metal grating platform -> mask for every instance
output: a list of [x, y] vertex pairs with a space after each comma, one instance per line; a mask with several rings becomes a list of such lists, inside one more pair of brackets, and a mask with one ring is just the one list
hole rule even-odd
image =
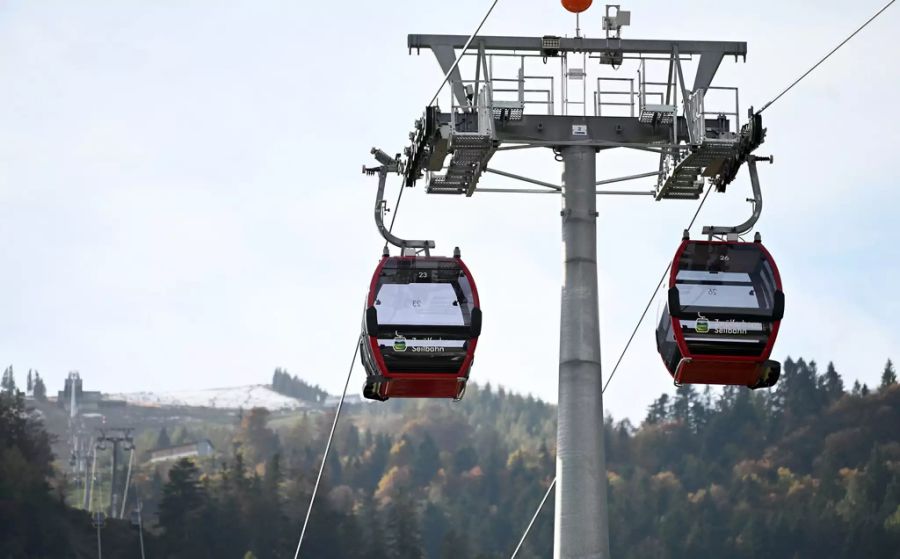
[[[715, 140], [707, 139], [704, 143], [679, 162], [671, 171], [662, 175], [658, 184], [656, 199], [697, 199], [702, 193], [705, 183], [705, 179], [701, 176], [706, 168], [715, 165], [719, 165], [726, 160], [737, 156], [739, 149], [739, 142], [732, 140]], [[667, 161], [666, 172], [669, 166]]]
[[451, 136], [450, 147], [453, 154], [445, 174], [441, 175], [432, 174], [425, 191], [430, 194], [463, 194], [471, 196], [480, 177], [495, 149], [493, 138], [488, 135], [465, 133], [456, 133]]

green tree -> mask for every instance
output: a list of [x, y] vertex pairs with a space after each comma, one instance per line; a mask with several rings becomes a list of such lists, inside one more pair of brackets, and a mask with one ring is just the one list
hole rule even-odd
[[454, 529], [450, 529], [444, 536], [441, 543], [440, 559], [455, 559], [465, 557], [470, 557], [470, 552], [468, 539], [464, 537]]
[[818, 413], [822, 408], [824, 403], [818, 388], [816, 365], [814, 361], [807, 364], [802, 358], [795, 362], [789, 358], [784, 361], [783, 373], [775, 391], [778, 403], [778, 408], [784, 417], [783, 425], [786, 430], [790, 430], [811, 415]]
[[245, 458], [251, 466], [267, 461], [279, 450], [279, 442], [278, 437], [274, 431], [266, 426], [271, 413], [266, 408], [257, 407], [252, 409], [243, 416], [237, 433], [233, 439], [240, 444]]
[[372, 497], [371, 493], [366, 493], [361, 499], [358, 516], [362, 529], [363, 538], [366, 543], [365, 547], [366, 551], [365, 555], [366, 559], [389, 559], [383, 518]]
[[323, 402], [327, 396], [326, 392], [318, 386], [314, 386], [307, 383], [295, 376], [292, 377], [287, 371], [281, 368], [276, 368], [273, 374], [272, 385], [273, 390], [282, 394], [302, 400], [318, 403]]
[[387, 506], [386, 519], [387, 546], [389, 559], [424, 559], [424, 551], [421, 540], [421, 529], [416, 509], [408, 494], [403, 493], [399, 495]]
[[50, 483], [53, 479], [53, 455], [51, 449], [51, 438], [36, 415], [29, 414], [25, 406], [24, 395], [20, 392], [3, 390], [0, 394], [0, 558], [63, 557], [70, 553], [67, 533], [71, 527], [65, 525], [65, 511], [61, 502], [52, 496]]
[[668, 394], [663, 394], [651, 404], [648, 409], [648, 413], [645, 419], [646, 423], [651, 425], [667, 421], [670, 416], [670, 406]]
[[890, 359], [888, 359], [882, 374], [880, 388], [882, 390], [894, 385], [897, 383], [897, 375], [892, 362]]
[[424, 547], [427, 557], [432, 558], [436, 558], [440, 557], [441, 551], [441, 544], [446, 534], [448, 522], [447, 516], [441, 508], [433, 503], [427, 503], [423, 512], [422, 525], [422, 538]]
[[155, 449], [161, 449], [170, 447], [172, 444], [169, 435], [165, 426], [160, 429], [155, 445]]
[[192, 460], [184, 458], [175, 463], [169, 472], [168, 481], [164, 487], [159, 509], [159, 524], [163, 531], [166, 548], [177, 557], [190, 557], [186, 550], [193, 549], [197, 541], [192, 539], [198, 528], [201, 510], [206, 501], [207, 497], [204, 487], [199, 482], [200, 471]]
[[820, 391], [824, 393], [828, 402], [831, 403], [840, 399], [844, 394], [844, 386], [842, 378], [835, 368], [833, 362], [829, 362], [826, 372], [819, 378], [819, 383]]
[[32, 393], [33, 387], [33, 382], [32, 371], [30, 368], [28, 371], [26, 382], [27, 393]]
[[462, 473], [471, 469], [478, 464], [478, 454], [475, 449], [470, 446], [464, 446], [456, 451], [453, 456], [452, 463], [452, 469], [454, 473]]
[[676, 395], [671, 407], [671, 414], [672, 418], [683, 423], [687, 426], [693, 428], [694, 424], [692, 415], [698, 396], [695, 388], [691, 385], [682, 385], [676, 388]]
[[46, 387], [43, 380], [36, 371], [34, 381], [33, 390], [33, 394], [35, 399], [40, 402], [47, 402], [47, 392]]
[[171, 444], [178, 446], [194, 442], [194, 437], [185, 425], [178, 425], [173, 431], [171, 435]]
[[0, 389], [5, 393], [10, 394], [14, 394], [16, 391], [16, 386], [12, 364], [5, 369], [3, 374], [2, 381], [0, 381]]
[[420, 486], [424, 486], [428, 484], [437, 472], [441, 465], [439, 451], [434, 441], [430, 435], [426, 434], [423, 440], [417, 447], [412, 466], [413, 481]]

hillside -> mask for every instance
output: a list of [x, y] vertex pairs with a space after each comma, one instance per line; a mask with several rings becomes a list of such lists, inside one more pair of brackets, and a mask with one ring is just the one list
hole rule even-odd
[[280, 394], [267, 385], [252, 385], [236, 387], [197, 390], [166, 392], [159, 393], [147, 391], [119, 394], [110, 394], [108, 398], [126, 401], [129, 405], [145, 407], [199, 407], [232, 410], [263, 407], [272, 411], [295, 410], [311, 407], [309, 403]]
[[[787, 360], [781, 383], [771, 392], [726, 389], [719, 395], [685, 386], [655, 401], [640, 427], [608, 418], [604, 426], [607, 446], [612, 554], [618, 558], [769, 558], [773, 557], [890, 558], [900, 557], [900, 390], [889, 366], [881, 387], [844, 389], [841, 375], [830, 366], [821, 373], [814, 362]], [[398, 559], [507, 558], [554, 476], [555, 409], [552, 405], [488, 386], [473, 386], [462, 402], [398, 401], [348, 408], [342, 416], [303, 550], [306, 557]], [[153, 557], [217, 557], [252, 551], [258, 559], [291, 556], [333, 418], [329, 413], [291, 412], [274, 416], [261, 408], [230, 416], [230, 424], [210, 424], [219, 450], [212, 459], [136, 466], [134, 492], [143, 496], [148, 520], [147, 544]], [[552, 499], [548, 500], [519, 558], [548, 557], [552, 550]], [[191, 437], [208, 436], [202, 421], [189, 427]], [[163, 422], [170, 435], [180, 427]]]

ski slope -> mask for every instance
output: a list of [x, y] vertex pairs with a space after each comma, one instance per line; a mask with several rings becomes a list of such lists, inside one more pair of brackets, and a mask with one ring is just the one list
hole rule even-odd
[[107, 398], [127, 401], [128, 405], [147, 407], [195, 407], [221, 409], [249, 409], [255, 407], [263, 407], [273, 411], [280, 410], [293, 410], [313, 407], [310, 403], [280, 394], [265, 385], [251, 385], [235, 387], [165, 392], [140, 392], [121, 394], [110, 394]]

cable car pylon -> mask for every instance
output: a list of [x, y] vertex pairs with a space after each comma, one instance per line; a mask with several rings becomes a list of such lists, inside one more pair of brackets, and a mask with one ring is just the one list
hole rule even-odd
[[[411, 53], [432, 52], [450, 89], [449, 104], [442, 108], [431, 101], [416, 124], [402, 159], [376, 155], [383, 167], [366, 170], [382, 179], [395, 170], [402, 175], [404, 188], [424, 180], [427, 194], [475, 196], [493, 158], [503, 150], [536, 147], [550, 148], [564, 167], [562, 187], [511, 173], [502, 176], [550, 188], [563, 198], [561, 221], [565, 265], [561, 302], [554, 550], [555, 559], [609, 559], [607, 488], [603, 435], [602, 373], [600, 348], [597, 243], [597, 152], [614, 148], [627, 148], [655, 154], [660, 159], [654, 193], [655, 200], [698, 199], [708, 181], [722, 193], [734, 179], [738, 170], [764, 140], [759, 115], [742, 127], [736, 87], [734, 91], [734, 110], [706, 111], [705, 97], [725, 57], [746, 57], [747, 43], [723, 41], [629, 40], [620, 36], [631, 21], [631, 13], [609, 5], [601, 19], [606, 38], [591, 38], [588, 18], [580, 18], [576, 37], [551, 34], [535, 37], [410, 34], [407, 45]], [[463, 337], [473, 346], [479, 332], [476, 325], [477, 293], [469, 275], [460, 264], [456, 284], [439, 267], [420, 270], [398, 259], [432, 258], [425, 248], [395, 242], [383, 233], [383, 183], [380, 179], [375, 220], [388, 243], [401, 247], [401, 257], [385, 256], [371, 283], [363, 329], [369, 341], [360, 345], [369, 377], [365, 390], [368, 397], [390, 397], [380, 383], [406, 363], [400, 353], [412, 347], [405, 327], [420, 340], [428, 326], [444, 340], [444, 328], [456, 328], [456, 349]], [[427, 301], [443, 322], [416, 322], [416, 312], [401, 313], [404, 301]], [[611, 83], [618, 83], [626, 66], [637, 70], [631, 90], [610, 92]], [[692, 82], [686, 81], [682, 61], [687, 57], [697, 63]], [[462, 378], [469, 354], [457, 350], [458, 378]], [[574, 12], [583, 12], [591, 3], [586, 1], [563, 3]], [[420, 273], [431, 280], [431, 292], [414, 281]], [[542, 69], [552, 61], [558, 61], [562, 73]], [[631, 175], [601, 182], [641, 179], [644, 175]], [[515, 71], [515, 77], [495, 77], [503, 69]], [[592, 103], [587, 84], [596, 83]], [[462, 283], [465, 279], [472, 286], [471, 298]], [[424, 372], [417, 357], [413, 361], [418, 372]], [[419, 289], [429, 297], [417, 299]], [[490, 192], [518, 192], [492, 188]], [[654, 63], [659, 77], [651, 76]], [[386, 321], [388, 315], [405, 317]]]

